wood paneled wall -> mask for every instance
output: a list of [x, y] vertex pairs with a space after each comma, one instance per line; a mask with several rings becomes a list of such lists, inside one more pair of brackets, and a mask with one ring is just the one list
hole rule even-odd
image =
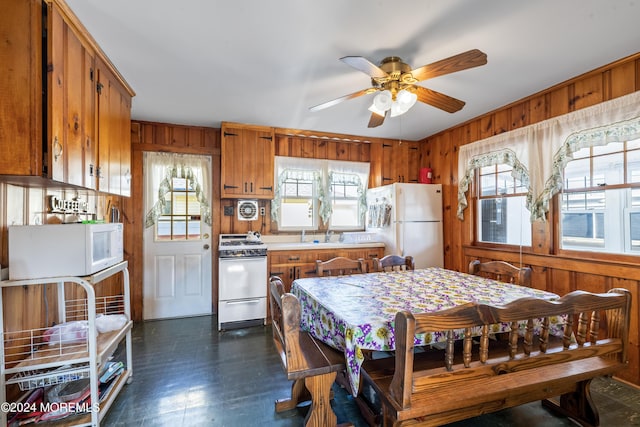
[[466, 271], [469, 262], [474, 259], [489, 260], [501, 260], [531, 266], [533, 270], [533, 286], [563, 295], [575, 289], [581, 289], [594, 292], [604, 292], [615, 287], [624, 287], [633, 293], [630, 368], [619, 376], [640, 386], [640, 340], [638, 295], [640, 291], [640, 261], [635, 257], [619, 257], [563, 253], [558, 251], [554, 241], [557, 230], [557, 223], [553, 205], [547, 222], [537, 222], [533, 225], [532, 248], [523, 250], [499, 248], [478, 244], [472, 241], [474, 219], [471, 204], [462, 222], [456, 218], [458, 185], [457, 154], [460, 146], [587, 107], [640, 90], [640, 52], [582, 75], [462, 124], [422, 140], [421, 150], [428, 162], [434, 165], [435, 182], [443, 184], [445, 243], [445, 268]]

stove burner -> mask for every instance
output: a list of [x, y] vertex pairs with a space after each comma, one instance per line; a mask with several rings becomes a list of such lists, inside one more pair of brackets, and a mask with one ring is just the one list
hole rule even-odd
[[238, 240], [232, 240], [228, 241], [223, 241], [219, 244], [222, 246], [235, 246], [254, 245], [262, 245], [265, 243], [258, 241]]
[[248, 241], [245, 234], [231, 234], [229, 235], [221, 235], [219, 245], [219, 258], [226, 258], [251, 257], [267, 257], [267, 247], [262, 241]]

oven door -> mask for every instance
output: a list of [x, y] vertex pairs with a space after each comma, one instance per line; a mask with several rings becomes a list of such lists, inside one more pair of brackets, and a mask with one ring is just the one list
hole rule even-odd
[[223, 301], [263, 297], [266, 298], [267, 280], [267, 257], [238, 257], [236, 258], [220, 258], [219, 263], [219, 299]]

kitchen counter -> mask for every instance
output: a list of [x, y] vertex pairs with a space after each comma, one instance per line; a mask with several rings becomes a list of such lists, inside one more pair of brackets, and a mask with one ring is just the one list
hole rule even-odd
[[330, 249], [356, 249], [363, 248], [361, 249], [379, 247], [384, 248], [384, 243], [376, 242], [357, 243], [325, 242], [314, 243], [312, 242], [265, 242], [268, 251], [299, 250]]

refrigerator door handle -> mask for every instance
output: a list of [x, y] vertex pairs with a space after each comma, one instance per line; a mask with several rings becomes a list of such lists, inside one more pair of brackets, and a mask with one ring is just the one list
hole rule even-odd
[[404, 236], [405, 226], [404, 222], [396, 222], [397, 241], [399, 254], [397, 255], [404, 256]]

